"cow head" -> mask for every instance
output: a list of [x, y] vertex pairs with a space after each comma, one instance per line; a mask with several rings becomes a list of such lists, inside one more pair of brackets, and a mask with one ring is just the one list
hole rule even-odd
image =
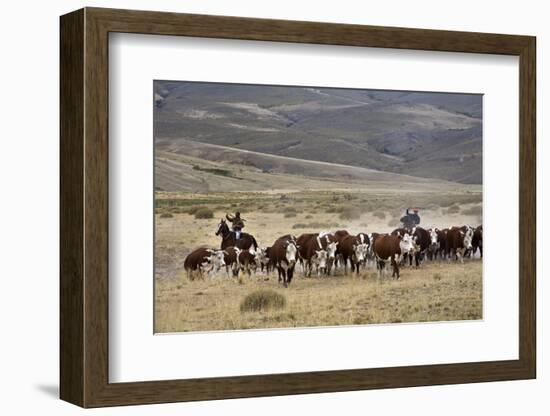
[[437, 230], [433, 228], [431, 228], [429, 229], [430, 245], [436, 245], [438, 241], [438, 237]]
[[297, 246], [296, 245], [293, 241], [288, 241], [286, 247], [285, 252], [286, 250], [285, 257], [289, 265], [294, 265], [296, 262], [296, 258], [298, 250]]
[[326, 250], [328, 257], [328, 259], [334, 260], [336, 251], [337, 250], [338, 242], [331, 242], [327, 244]]
[[268, 260], [267, 256], [266, 249], [265, 247], [258, 247], [255, 252], [254, 252], [252, 248], [250, 250], [251, 254], [253, 254], [256, 265], [260, 267], [262, 264], [266, 264]]
[[324, 270], [326, 271], [327, 265], [328, 254], [327, 251], [323, 250], [316, 250], [315, 253], [315, 257], [314, 259], [315, 263], [319, 269]]
[[438, 229], [436, 228], [430, 228], [428, 232], [429, 232], [430, 243], [429, 246], [431, 251], [437, 250], [439, 247], [439, 240]]
[[224, 257], [227, 253], [226, 251], [222, 250], [213, 250], [209, 249], [206, 251], [210, 254], [206, 259], [210, 264], [213, 270], [217, 271], [222, 267], [226, 265]]
[[469, 228], [464, 232], [465, 231], [461, 231], [461, 235], [463, 236], [463, 245], [465, 249], [470, 250], [472, 249], [472, 245], [473, 231], [471, 228]]
[[366, 261], [366, 259], [368, 252], [368, 245], [364, 243], [360, 244], [358, 244], [353, 246], [354, 254], [357, 262], [360, 263]]
[[399, 245], [400, 245], [401, 252], [402, 254], [409, 253], [413, 253], [415, 250], [415, 246], [416, 246], [411, 235], [407, 233], [405, 233], [400, 239]]

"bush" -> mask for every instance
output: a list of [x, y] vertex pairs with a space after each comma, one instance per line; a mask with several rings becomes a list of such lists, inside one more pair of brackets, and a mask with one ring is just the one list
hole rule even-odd
[[385, 212], [381, 211], [374, 211], [372, 215], [377, 218], [383, 220], [387, 217], [386, 216]]
[[160, 216], [160, 218], [172, 218], [173, 216], [173, 214], [166, 212], [164, 214], [163, 212]]
[[451, 206], [447, 209], [447, 214], [456, 214], [460, 212], [460, 208], [459, 205], [455, 204]]
[[286, 298], [282, 295], [271, 289], [260, 289], [248, 294], [243, 300], [240, 305], [240, 312], [255, 312], [266, 311], [272, 309], [281, 309], [285, 307], [286, 303]]
[[298, 215], [294, 212], [287, 212], [284, 214], [284, 218], [290, 218], [295, 217]]
[[306, 219], [312, 219], [313, 217], [313, 215], [309, 214], [304, 217]]
[[480, 205], [476, 205], [462, 211], [463, 214], [466, 215], [481, 215], [482, 213], [482, 206]]
[[339, 218], [343, 220], [350, 220], [359, 219], [361, 216], [361, 212], [358, 208], [354, 207], [345, 207], [341, 212]]
[[198, 219], [209, 219], [213, 218], [214, 214], [214, 213], [211, 209], [207, 208], [199, 208], [201, 209], [196, 210], [194, 214], [195, 218]]

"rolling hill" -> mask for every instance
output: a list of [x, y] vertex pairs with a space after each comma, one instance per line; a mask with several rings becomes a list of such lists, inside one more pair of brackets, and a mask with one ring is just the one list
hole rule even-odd
[[155, 185], [157, 191], [182, 192], [197, 192], [256, 191], [362, 189], [376, 190], [380, 192], [432, 192], [443, 191], [447, 192], [457, 190], [479, 192], [479, 185], [466, 185], [448, 181], [423, 178], [346, 165], [292, 158], [196, 142], [183, 138], [158, 139], [157, 143], [162, 150], [155, 149]]
[[463, 183], [480, 184], [482, 179], [482, 129], [481, 110], [481, 95], [319, 88], [290, 87], [184, 82], [155, 81], [155, 106], [154, 121], [155, 147], [160, 152], [170, 152], [176, 142], [184, 140], [279, 156], [344, 165], [425, 178], [434, 178]]

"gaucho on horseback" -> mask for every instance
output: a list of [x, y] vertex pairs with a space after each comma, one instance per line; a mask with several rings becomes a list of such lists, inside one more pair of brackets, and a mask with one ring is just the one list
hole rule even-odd
[[235, 233], [235, 239], [238, 240], [240, 239], [241, 230], [245, 227], [244, 223], [246, 220], [240, 216], [240, 212], [237, 211], [234, 216], [232, 216], [228, 214], [226, 214], [226, 219], [230, 222], [232, 223], [232, 228]]
[[[258, 246], [254, 236], [241, 231], [244, 226], [245, 220], [241, 217], [239, 212], [236, 212], [234, 216], [227, 214], [225, 218], [222, 218], [218, 226], [216, 233], [217, 236], [221, 236], [222, 240], [221, 245], [222, 249], [233, 246], [245, 250], [252, 248], [257, 251]], [[226, 221], [232, 222], [233, 231], [231, 231]]]

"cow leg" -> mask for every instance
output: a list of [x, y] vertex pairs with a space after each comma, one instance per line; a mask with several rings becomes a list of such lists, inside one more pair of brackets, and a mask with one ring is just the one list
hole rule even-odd
[[399, 280], [400, 276], [399, 271], [399, 267], [398, 263], [395, 258], [396, 257], [392, 257], [391, 262], [391, 264], [393, 267], [392, 277], [396, 277], [396, 280]]
[[294, 267], [294, 265], [287, 270], [287, 282], [289, 285], [293, 277]]
[[379, 279], [382, 279], [383, 277], [383, 273], [385, 269], [385, 262], [382, 260], [378, 260], [376, 263], [376, 267], [377, 265]]

